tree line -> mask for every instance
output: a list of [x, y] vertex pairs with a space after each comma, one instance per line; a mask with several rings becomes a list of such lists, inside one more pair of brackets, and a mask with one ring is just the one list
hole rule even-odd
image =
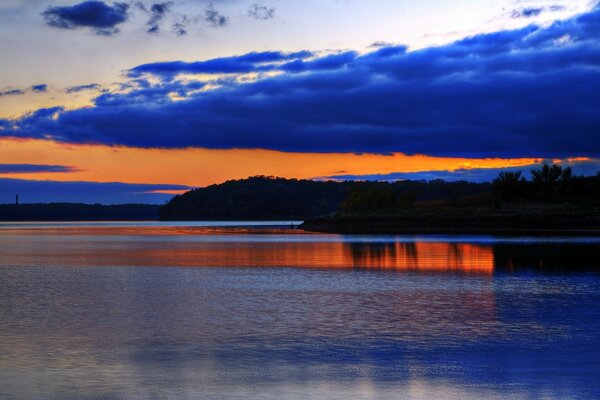
[[160, 206], [156, 205], [142, 204], [130, 204], [112, 205], [69, 203], [41, 203], [37, 204], [0, 204], [0, 221], [88, 221], [133, 220], [137, 221], [144, 220], [157, 220]]
[[511, 172], [501, 172], [497, 178], [493, 180], [493, 190], [497, 203], [520, 201], [538, 201], [542, 202], [572, 200], [599, 199], [600, 193], [600, 172], [593, 176], [575, 176], [570, 166], [564, 167], [554, 164], [544, 164], [541, 168], [532, 170], [530, 180], [526, 179], [521, 171]]

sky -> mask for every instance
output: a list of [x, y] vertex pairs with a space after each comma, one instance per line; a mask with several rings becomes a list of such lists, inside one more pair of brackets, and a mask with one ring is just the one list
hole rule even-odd
[[600, 168], [600, 9], [596, 0], [304, 0], [184, 0], [162, 1], [1, 0], [0, 13], [0, 203], [12, 202], [16, 191], [22, 191], [21, 202], [90, 200], [100, 192], [104, 203], [136, 202], [161, 203], [188, 189], [255, 175], [313, 179], [367, 179], [371, 180], [434, 179], [488, 181], [504, 170], [516, 169], [528, 171], [545, 162], [572, 165], [578, 174], [595, 174]]

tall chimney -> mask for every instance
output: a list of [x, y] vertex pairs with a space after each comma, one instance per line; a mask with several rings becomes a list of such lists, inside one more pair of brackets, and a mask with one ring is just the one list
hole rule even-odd
[[19, 196], [20, 195], [16, 194], [16, 204], [18, 207], [19, 203]]

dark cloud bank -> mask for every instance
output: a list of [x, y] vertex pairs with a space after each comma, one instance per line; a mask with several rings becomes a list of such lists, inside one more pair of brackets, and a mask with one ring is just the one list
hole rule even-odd
[[[403, 46], [385, 46], [365, 55], [349, 52], [320, 56], [307, 52], [292, 54], [276, 52], [256, 53], [193, 63], [179, 62], [146, 64], [134, 68], [128, 73], [138, 86], [126, 93], [106, 93], [99, 96], [94, 107], [74, 110], [42, 109], [15, 121], [0, 120], [0, 135], [37, 138], [48, 137], [75, 143], [92, 142], [149, 147], [265, 148], [287, 151], [409, 153], [421, 153], [444, 156], [561, 157], [576, 155], [598, 157], [600, 151], [600, 8], [589, 13], [542, 28], [536, 26], [475, 36], [448, 45], [409, 52]], [[230, 73], [280, 71], [279, 75], [244, 83], [221, 78], [219, 90], [199, 91], [201, 83], [189, 85], [175, 79], [179, 73]], [[159, 84], [151, 84], [144, 79], [148, 74], [162, 79]], [[185, 100], [171, 101], [170, 93], [187, 96]]]
[[[0, 203], [14, 203], [16, 193], [20, 198], [21, 202], [29, 203], [50, 202], [74, 202], [112, 204], [135, 203], [162, 204], [173, 196], [160, 191], [187, 190], [191, 188], [183, 185], [161, 184], [134, 184], [115, 182], [106, 183], [81, 181], [73, 182], [67, 182], [47, 180], [36, 180], [5, 178], [0, 178]], [[0, 174], [68, 173], [78, 171], [74, 167], [59, 165], [29, 164], [0, 164]]]
[[73, 172], [77, 170], [72, 167], [59, 165], [26, 164], [0, 164], [0, 173], [5, 174], [30, 173], [55, 172]]
[[16, 193], [22, 203], [42, 203], [63, 202], [113, 204], [138, 203], [161, 204], [170, 199], [172, 195], [156, 192], [167, 190], [186, 190], [191, 188], [179, 185], [141, 184], [114, 183], [80, 182], [41, 181], [6, 178], [0, 178], [0, 203], [14, 203]]
[[[487, 182], [493, 181], [498, 176], [500, 172], [521, 172], [526, 179], [531, 179], [531, 171], [542, 167], [544, 163], [551, 163], [551, 160], [545, 160], [526, 166], [502, 168], [482, 168], [460, 169], [454, 171], [440, 170], [436, 170], [413, 172], [397, 172], [386, 174], [352, 175], [342, 174], [324, 177], [317, 177], [317, 179], [324, 180], [330, 179], [341, 180], [382, 181], [413, 180], [423, 180], [428, 181], [438, 179], [442, 179], [448, 181], [452, 181]], [[563, 160], [559, 165], [572, 167], [573, 174], [586, 176], [595, 175], [600, 169], [600, 160], [596, 160], [575, 161]]]

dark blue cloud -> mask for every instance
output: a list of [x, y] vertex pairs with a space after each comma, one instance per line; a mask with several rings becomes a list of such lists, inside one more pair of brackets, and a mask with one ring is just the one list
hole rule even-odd
[[511, 15], [512, 18], [529, 18], [540, 15], [544, 10], [544, 8], [540, 7], [531, 7], [529, 8], [525, 8], [518, 10], [514, 10]]
[[48, 7], [42, 14], [47, 25], [58, 28], [66, 29], [87, 28], [91, 28], [93, 32], [99, 35], [109, 36], [118, 32], [118, 25], [127, 21], [128, 17], [129, 4], [116, 2], [111, 6], [101, 1], [85, 1], [71, 6], [56, 6]]
[[27, 164], [0, 164], [0, 173], [3, 174], [33, 173], [63, 172], [74, 172], [77, 170], [73, 167], [58, 165]]
[[488, 169], [461, 169], [454, 171], [437, 170], [413, 172], [398, 172], [386, 174], [350, 175], [338, 175], [316, 178], [322, 180], [359, 181], [383, 181], [392, 182], [402, 180], [429, 181], [440, 179], [450, 182], [461, 181], [465, 181], [478, 183], [489, 182], [496, 178], [501, 171], [523, 171], [523, 168], [515, 168], [497, 169], [492, 168]]
[[511, 13], [511, 18], [530, 18], [535, 17], [547, 11], [551, 12], [562, 11], [566, 8], [560, 5], [550, 5], [552, 6], [540, 7], [527, 7], [515, 10]]
[[163, 27], [167, 22], [170, 23], [172, 33], [178, 36], [182, 36], [187, 35], [188, 25], [195, 24], [202, 19], [200, 16], [194, 16], [179, 12], [174, 9], [178, 5], [173, 1], [169, 1], [151, 4], [147, 5], [140, 1], [136, 1], [132, 4], [135, 8], [147, 14], [149, 18], [146, 24], [148, 34], [159, 34], [164, 32]]
[[70, 87], [66, 89], [65, 88], [65, 92], [70, 94], [74, 93], [78, 93], [82, 91], [91, 90], [97, 90], [101, 87], [99, 86], [101, 85], [94, 83], [91, 84], [81, 85]]
[[[386, 46], [364, 55], [350, 52], [319, 56], [313, 53], [294, 55], [277, 52], [255, 53], [192, 63], [180, 62], [145, 64], [132, 69], [128, 75], [138, 80], [147, 73], [163, 78], [157, 85], [147, 81], [147, 88], [134, 84], [128, 92], [105, 94], [96, 99], [95, 107], [72, 110], [53, 109], [39, 110], [20, 119], [0, 122], [0, 135], [23, 137], [49, 137], [70, 142], [93, 142], [137, 146], [177, 148], [193, 146], [212, 148], [264, 148], [286, 151], [408, 153], [420, 153], [444, 156], [501, 157], [531, 156], [536, 157], [600, 156], [600, 9], [543, 28], [536, 26], [475, 36], [447, 45], [408, 52], [401, 46]], [[198, 91], [188, 90], [177, 79], [177, 74], [240, 73], [282, 70], [284, 65], [289, 71], [251, 81], [221, 80], [217, 89]], [[171, 101], [172, 92], [184, 94], [185, 100]]]
[[283, 71], [294, 72], [314, 71], [323, 70], [331, 70], [338, 69], [355, 60], [359, 53], [352, 51], [351, 51], [329, 55], [308, 61], [298, 59], [284, 64], [275, 68]]
[[246, 73], [271, 70], [276, 67], [267, 64], [311, 57], [313, 53], [306, 51], [287, 53], [276, 51], [266, 51], [264, 52], [253, 52], [238, 56], [218, 58], [205, 61], [191, 62], [176, 61], [172, 62], [164, 62], [145, 64], [135, 67], [128, 72], [130, 77], [138, 77], [144, 74], [150, 74], [159, 76], [170, 79], [179, 74], [213, 74], [236, 73]]
[[36, 85], [33, 85], [31, 88], [32, 91], [35, 92], [46, 92], [48, 88], [46, 84], [40, 84]]
[[390, 45], [382, 47], [378, 47], [373, 45], [369, 46], [372, 47], [378, 48], [376, 51], [372, 52], [362, 58], [365, 59], [372, 58], [372, 59], [388, 57], [401, 55], [407, 52], [408, 48], [403, 45]]
[[157, 193], [157, 191], [174, 190], [186, 190], [191, 188], [185, 186], [177, 185], [112, 183], [45, 181], [39, 181], [16, 179], [0, 178], [0, 203], [14, 203], [15, 195], [18, 194], [21, 203], [39, 203], [62, 202], [113, 204], [136, 203], [161, 204], [173, 197], [169, 194]]
[[147, 81], [138, 79], [136, 87], [126, 93], [122, 93], [106, 92], [94, 99], [94, 105], [102, 107], [120, 107], [137, 105], [148, 106], [152, 104], [154, 107], [166, 104], [171, 103], [171, 95], [175, 95], [179, 97], [186, 97], [192, 92], [196, 91], [203, 88], [205, 84], [201, 82], [177, 83], [168, 83], [160, 85], [146, 85]]
[[49, 87], [45, 84], [36, 84], [38, 85], [34, 85], [29, 88], [25, 89], [7, 89], [9, 90], [0, 91], [0, 97], [5, 96], [14, 96], [23, 95], [27, 93], [28, 92], [40, 93], [47, 92], [48, 88]]
[[160, 32], [160, 26], [165, 17], [170, 10], [174, 3], [169, 1], [169, 2], [158, 3], [152, 4], [149, 11], [150, 13], [150, 18], [147, 24], [148, 28], [147, 32], [156, 34]]
[[0, 92], [0, 97], [5, 96], [14, 96], [21, 95], [25, 94], [25, 91], [18, 89], [9, 89], [11, 90], [7, 90]]

